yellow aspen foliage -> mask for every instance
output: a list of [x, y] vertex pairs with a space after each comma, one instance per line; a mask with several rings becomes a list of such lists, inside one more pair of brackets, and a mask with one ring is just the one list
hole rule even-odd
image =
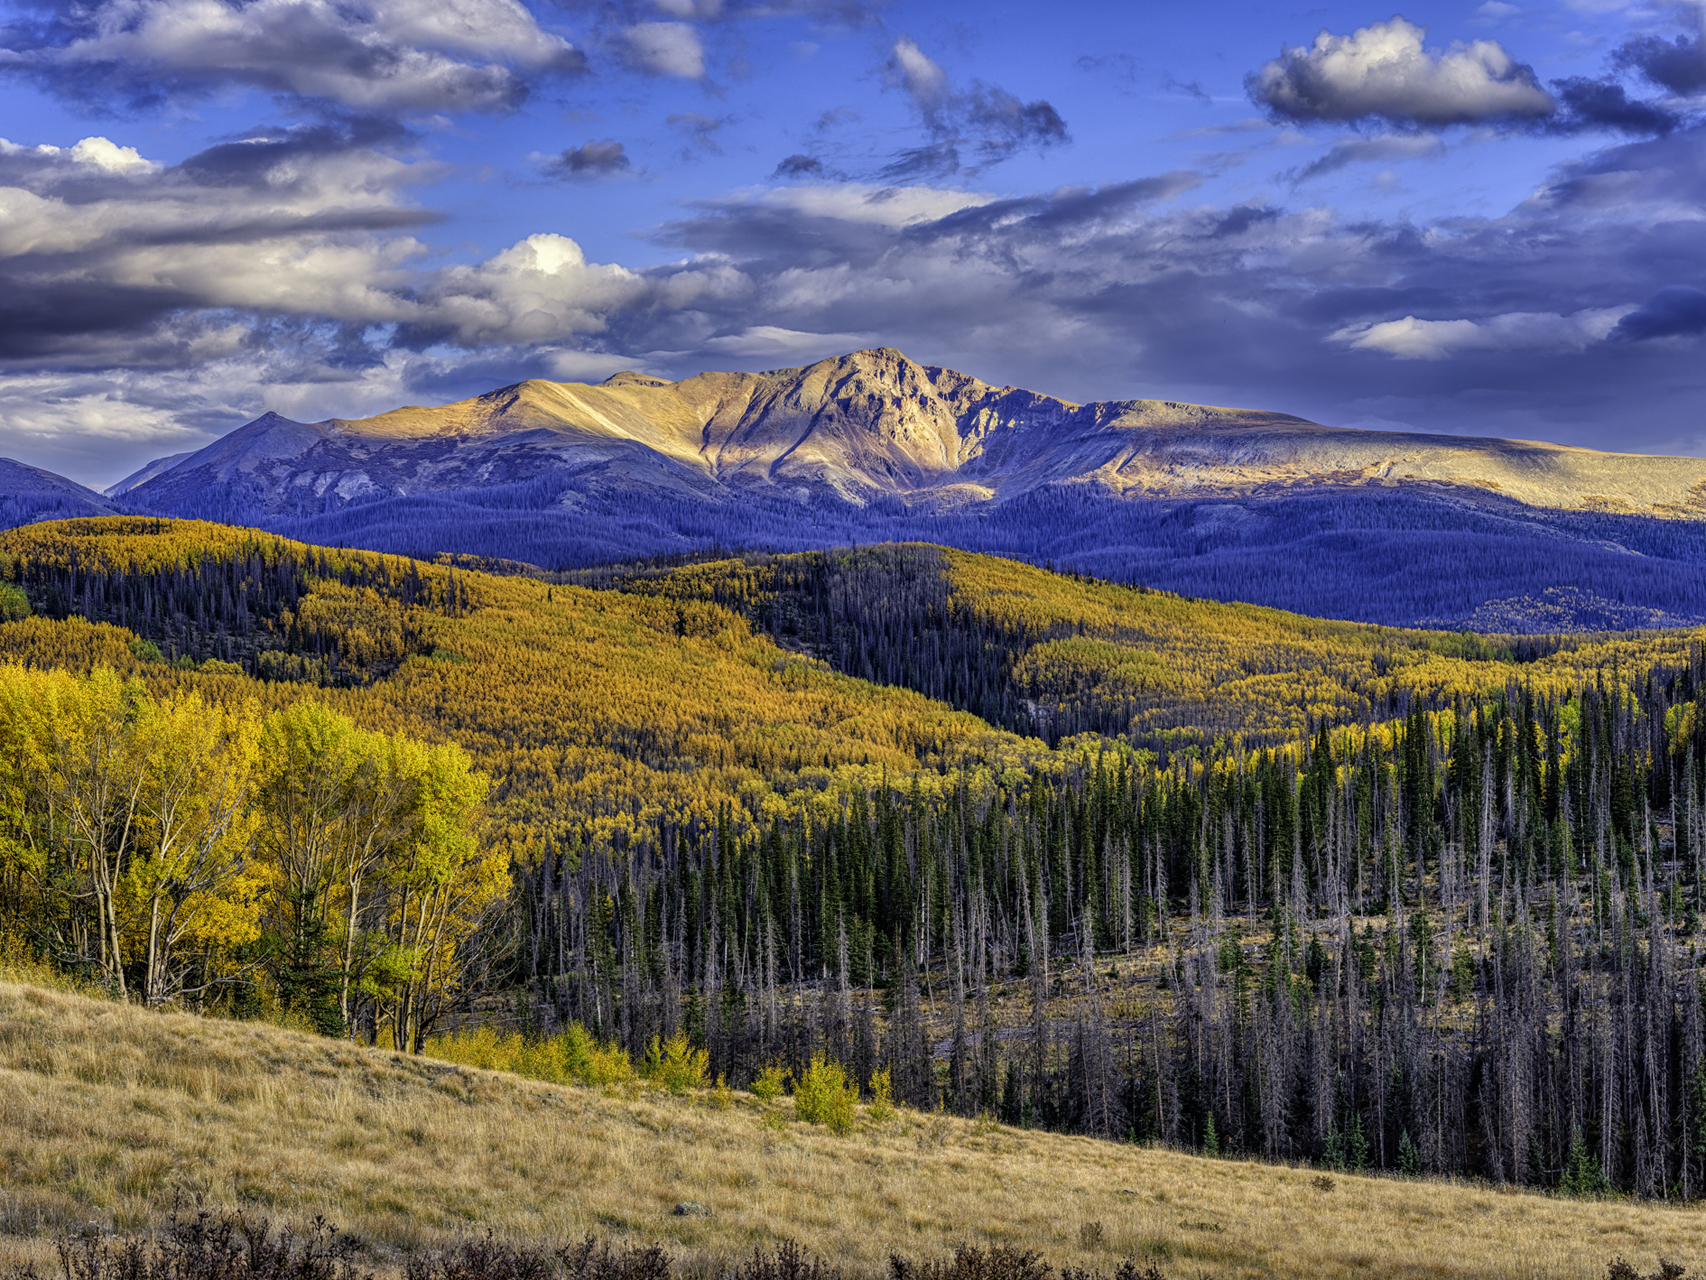
[[197, 683], [168, 682], [157, 692], [102, 665], [85, 675], [0, 663], [0, 880], [11, 915], [6, 931], [30, 930], [39, 949], [60, 965], [96, 972], [110, 989], [156, 1003], [193, 996], [271, 971], [286, 1005], [315, 1005], [347, 1025], [355, 995], [364, 994], [398, 1046], [418, 1050], [425, 1031], [461, 980], [465, 941], [507, 887], [508, 851], [484, 839], [487, 781], [458, 746], [366, 731], [321, 703], [303, 698], [269, 714], [252, 697], [234, 701], [218, 682], [261, 688], [226, 675]]

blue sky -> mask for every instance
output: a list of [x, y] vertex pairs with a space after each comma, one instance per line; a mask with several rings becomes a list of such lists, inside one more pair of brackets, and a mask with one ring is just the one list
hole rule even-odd
[[1149, 396], [1286, 410], [1334, 424], [1550, 439], [1604, 449], [1706, 451], [1706, 126], [1700, 5], [1589, 0], [1360, 6], [832, 3], [657, 0], [598, 5], [497, 0], [12, 0], [0, 14], [0, 452], [100, 486], [155, 456], [195, 447], [269, 408], [305, 420], [447, 401], [527, 376], [598, 379], [624, 367], [664, 374], [799, 364], [869, 344], [1077, 400]]

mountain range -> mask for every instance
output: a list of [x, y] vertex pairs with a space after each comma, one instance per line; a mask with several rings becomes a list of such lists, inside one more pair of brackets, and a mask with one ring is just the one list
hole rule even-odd
[[[1536, 442], [1334, 428], [1280, 413], [1149, 400], [1081, 404], [931, 366], [884, 347], [765, 373], [705, 373], [677, 382], [626, 371], [595, 385], [528, 380], [440, 408], [410, 406], [369, 418], [300, 423], [269, 412], [198, 451], [157, 460], [101, 494], [13, 463], [20, 483], [71, 508], [129, 510], [257, 525], [301, 538], [417, 554], [451, 552], [529, 562], [550, 570], [719, 547], [797, 548], [894, 539], [926, 540], [1026, 558], [1191, 594], [1245, 599], [1328, 616], [1518, 631], [1670, 625], [1706, 617], [1706, 459], [1607, 453]], [[10, 524], [46, 515], [46, 496], [15, 503]]]
[[196, 506], [221, 491], [266, 514], [324, 512], [378, 497], [413, 496], [534, 480], [555, 470], [573, 472], [576, 493], [609, 485], [716, 502], [759, 494], [863, 504], [885, 495], [932, 508], [1008, 500], [1050, 485], [1085, 484], [1119, 497], [1249, 496], [1303, 486], [1442, 485], [1501, 494], [1535, 506], [1706, 515], [1706, 460], [1603, 453], [1542, 443], [1334, 428], [1278, 413], [1148, 400], [1080, 404], [914, 362], [893, 349], [874, 349], [795, 368], [758, 373], [706, 373], [678, 382], [623, 372], [595, 385], [528, 380], [440, 408], [405, 407], [367, 419], [299, 423], [268, 412], [196, 453], [158, 460], [107, 492], [163, 512]]

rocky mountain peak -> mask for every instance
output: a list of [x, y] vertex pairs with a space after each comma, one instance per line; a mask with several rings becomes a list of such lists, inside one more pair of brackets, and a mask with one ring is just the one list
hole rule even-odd
[[1084, 484], [1124, 497], [1234, 496], [1308, 487], [1427, 485], [1495, 493], [1535, 505], [1657, 512], [1687, 507], [1706, 474], [1702, 460], [1642, 458], [1495, 440], [1337, 429], [1276, 413], [1150, 400], [1079, 404], [917, 362], [893, 347], [873, 347], [799, 366], [756, 373], [708, 372], [677, 382], [629, 369], [593, 385], [530, 378], [442, 408], [404, 407], [367, 419], [301, 424], [270, 412], [129, 490], [135, 501], [174, 511], [225, 485], [238, 485], [241, 503], [277, 511], [545, 480], [569, 493], [607, 488], [720, 501], [766, 490], [802, 500], [814, 495], [859, 504], [884, 496], [937, 504], [1010, 499], [1049, 485]]

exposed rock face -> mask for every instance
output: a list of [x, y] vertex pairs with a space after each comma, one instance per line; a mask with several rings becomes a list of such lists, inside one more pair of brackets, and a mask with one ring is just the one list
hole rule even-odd
[[886, 347], [766, 373], [706, 373], [678, 382], [621, 372], [598, 386], [530, 380], [441, 408], [405, 407], [370, 419], [297, 423], [270, 413], [125, 490], [130, 501], [163, 512], [186, 511], [212, 494], [254, 515], [327, 510], [366, 498], [549, 481], [568, 491], [625, 487], [721, 502], [753, 490], [801, 498], [836, 495], [856, 505], [881, 494], [933, 506], [1015, 497], [1042, 485], [1080, 481], [1128, 496], [1195, 497], [1251, 495], [1304, 486], [1438, 485], [1491, 491], [1537, 506], [1706, 516], [1706, 460], [1611, 454], [1530, 442], [1338, 429], [1282, 414], [1156, 401], [1074, 403], [916, 363]]

